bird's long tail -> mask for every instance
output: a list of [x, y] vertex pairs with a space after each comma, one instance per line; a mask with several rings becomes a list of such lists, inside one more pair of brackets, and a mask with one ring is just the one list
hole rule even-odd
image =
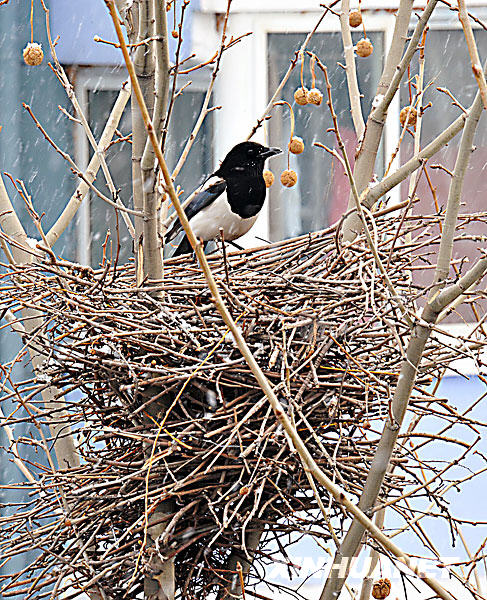
[[173, 257], [185, 254], [192, 253], [193, 251], [192, 247], [186, 235], [185, 235], [180, 242], [173, 255]]

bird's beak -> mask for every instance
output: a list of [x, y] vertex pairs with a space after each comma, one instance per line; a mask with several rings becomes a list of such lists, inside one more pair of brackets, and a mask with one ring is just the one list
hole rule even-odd
[[261, 158], [266, 159], [273, 156], [280, 154], [283, 151], [279, 148], [275, 147], [270, 147], [272, 148], [266, 148], [260, 155]]

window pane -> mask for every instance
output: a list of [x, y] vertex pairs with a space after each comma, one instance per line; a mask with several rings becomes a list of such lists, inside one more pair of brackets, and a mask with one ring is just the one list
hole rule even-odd
[[[423, 105], [432, 104], [425, 112], [422, 123], [421, 146], [426, 146], [461, 114], [461, 110], [452, 104], [452, 99], [436, 88], [447, 88], [464, 107], [468, 108], [478, 90], [471, 68], [463, 31], [459, 30], [430, 30], [426, 37], [424, 85], [433, 82], [424, 95]], [[422, 177], [416, 193], [420, 200], [413, 209], [419, 214], [431, 214], [445, 209], [451, 178], [447, 171], [433, 167], [440, 164], [451, 172], [454, 166], [461, 137], [461, 132], [429, 161], [426, 168], [431, 181], [431, 187], [426, 177]], [[461, 213], [484, 212], [487, 193], [486, 167], [487, 163], [487, 142], [486, 115], [482, 114], [474, 140], [475, 150], [471, 156], [463, 187]], [[479, 257], [479, 239], [472, 239], [455, 242], [453, 258], [459, 261], [467, 256], [463, 269], [468, 269]], [[411, 134], [406, 134], [401, 149], [401, 161], [405, 163], [412, 155], [413, 143]], [[474, 316], [471, 308], [463, 305], [450, 317], [450, 321], [471, 320]], [[480, 57], [487, 57], [487, 37], [484, 30], [475, 32]], [[432, 270], [421, 269], [415, 272], [415, 279], [421, 286], [427, 286], [431, 281], [433, 274]], [[468, 224], [468, 235], [486, 235], [485, 226], [481, 221], [474, 221]], [[410, 105], [410, 93], [407, 83], [401, 86], [401, 106]], [[413, 76], [419, 72], [416, 59], [410, 67]], [[402, 187], [402, 196], [406, 199], [408, 191], [408, 181]], [[452, 268], [450, 275], [457, 276]], [[412, 87], [413, 98], [416, 91]]]
[[[199, 114], [205, 93], [187, 91], [177, 98], [171, 119], [166, 147], [166, 159], [170, 169], [174, 167], [181, 153]], [[183, 168], [176, 182], [184, 189], [183, 197], [190, 194], [211, 170], [212, 164], [211, 141], [211, 115], [205, 121], [194, 144]], [[102, 257], [102, 246], [108, 228], [112, 232], [113, 253], [116, 251], [116, 221], [114, 209], [92, 194], [90, 209], [91, 243], [91, 258], [93, 266], [98, 266]], [[120, 198], [125, 206], [132, 207], [131, 166], [131, 145], [125, 142], [111, 146], [107, 152], [107, 161], [116, 189], [120, 191]], [[119, 91], [95, 90], [88, 93], [90, 122], [98, 140]], [[119, 222], [120, 240], [121, 246], [119, 263], [125, 263], [132, 254], [132, 240], [121, 216]], [[131, 132], [131, 110], [129, 102], [120, 123], [118, 130], [124, 137]], [[101, 170], [96, 183], [99, 190], [110, 197]]]
[[[111, 233], [113, 259], [115, 258], [117, 241], [117, 222], [114, 208], [104, 202], [92, 193], [90, 204], [91, 250], [91, 263], [96, 269], [102, 258], [102, 246], [108, 229]], [[128, 207], [132, 207], [131, 174], [131, 145], [125, 142], [112, 145], [106, 152], [106, 160], [116, 188], [119, 192], [122, 203]], [[96, 139], [99, 139], [112, 108], [118, 95], [118, 91], [112, 90], [90, 90], [88, 94], [90, 123]], [[118, 225], [119, 229], [120, 249], [119, 264], [124, 263], [132, 253], [132, 245], [131, 238], [123, 219], [119, 214]], [[131, 132], [131, 112], [129, 103], [126, 108], [119, 124], [118, 130], [124, 137]], [[96, 185], [101, 192], [111, 198], [111, 195], [106, 185], [101, 168], [97, 176]], [[110, 248], [106, 249], [110, 258]]]
[[[301, 85], [299, 64], [293, 71], [280, 97], [292, 104], [296, 119], [295, 135], [302, 137], [305, 143], [305, 151], [297, 157], [291, 154], [291, 166], [298, 174], [298, 182], [294, 188], [284, 190], [279, 182], [279, 173], [287, 167], [287, 154], [273, 160], [272, 167], [275, 171], [277, 183], [271, 189], [271, 239], [278, 239], [292, 236], [322, 228], [337, 220], [346, 209], [349, 186], [340, 163], [323, 150], [313, 146], [315, 140], [336, 149], [335, 134], [325, 132], [333, 124], [326, 103], [326, 91], [322, 72], [316, 67], [317, 83], [325, 97], [321, 106], [310, 105], [300, 106], [294, 102], [293, 93]], [[333, 101], [341, 133], [350, 159], [353, 163], [357, 139], [353, 130], [345, 71], [338, 63], [344, 63], [341, 33], [320, 33], [314, 35], [308, 49], [316, 54], [327, 67], [332, 87]], [[269, 74], [269, 86], [268, 93], [270, 98], [289, 65], [290, 57], [301, 46], [305, 33], [268, 34]], [[379, 32], [367, 32], [374, 46], [374, 53], [368, 58], [357, 58], [359, 88], [363, 95], [362, 104], [364, 114], [368, 113], [380, 74], [383, 51], [383, 34]], [[271, 144], [287, 150], [290, 131], [289, 109], [277, 108], [272, 112], [273, 116], [269, 123]], [[311, 88], [309, 57], [305, 57], [304, 82], [306, 87]], [[354, 32], [354, 43], [363, 35]], [[379, 155], [378, 165], [382, 165], [382, 159]]]

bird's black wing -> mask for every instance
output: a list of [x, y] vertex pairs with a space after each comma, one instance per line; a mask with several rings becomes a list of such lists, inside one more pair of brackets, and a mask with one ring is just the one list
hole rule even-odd
[[[208, 206], [226, 190], [226, 181], [216, 176], [211, 176], [206, 182], [189, 205], [185, 209], [185, 211], [188, 221], [204, 208]], [[166, 234], [166, 241], [169, 241], [176, 237], [182, 229], [182, 227], [178, 219]]]

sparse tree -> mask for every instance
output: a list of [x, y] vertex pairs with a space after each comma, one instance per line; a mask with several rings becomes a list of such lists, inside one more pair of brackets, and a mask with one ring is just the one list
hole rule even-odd
[[[210, 112], [213, 87], [226, 53], [243, 39], [226, 33], [233, 3], [229, 0], [220, 25], [221, 41], [212, 58], [191, 68], [211, 67], [210, 84], [192, 132], [172, 172], [166, 162], [167, 131], [181, 90], [177, 80], [186, 63], [181, 55], [183, 19], [190, 0], [104, 0], [116, 33], [116, 44], [123, 56], [128, 76], [97, 141], [51, 38], [48, 5], [43, 1], [52, 70], [73, 106], [73, 118], [94, 151], [87, 170], [83, 171], [29, 105], [23, 105], [52, 151], [60, 154], [79, 181], [56, 223], [47, 231], [23, 180], [0, 176], [0, 239], [5, 259], [1, 300], [2, 316], [23, 344], [19, 354], [1, 367], [3, 399], [16, 407], [0, 414], [7, 441], [5, 451], [18, 469], [19, 489], [30, 492], [1, 523], [0, 546], [5, 564], [16, 554], [35, 550], [27, 567], [0, 580], [3, 596], [109, 599], [144, 597], [148, 600], [246, 597], [269, 598], [253, 584], [266, 580], [265, 569], [276, 560], [292, 566], [286, 548], [303, 535], [314, 538], [333, 558], [329, 573], [324, 573], [321, 600], [345, 598], [347, 581], [354, 557], [370, 548], [370, 569], [363, 582], [359, 599], [383, 598], [391, 592], [388, 580], [375, 581], [373, 571], [380, 557], [404, 569], [405, 579], [420, 577], [436, 598], [453, 600], [452, 592], [430, 574], [419, 573], [413, 553], [393, 540], [408, 525], [435, 558], [441, 556], [422, 521], [427, 516], [444, 519], [466, 548], [466, 562], [442, 567], [475, 598], [483, 598], [479, 571], [484, 559], [483, 543], [473, 551], [461, 530], [467, 521], [450, 513], [444, 494], [485, 472], [485, 458], [465, 432], [479, 432], [485, 424], [469, 414], [482, 396], [461, 413], [441, 400], [437, 387], [455, 360], [468, 356], [483, 370], [485, 292], [482, 281], [487, 269], [484, 238], [474, 228], [487, 222], [487, 213], [472, 213], [462, 192], [479, 123], [487, 106], [487, 87], [465, 1], [456, 6], [470, 56], [476, 95], [468, 107], [446, 90], [459, 113], [432, 141], [421, 138], [426, 111], [424, 70], [428, 23], [440, 1], [431, 0], [415, 15], [412, 0], [400, 0], [393, 37], [370, 111], [362, 112], [356, 62], [375, 51], [365, 31], [367, 3], [351, 12], [349, 0], [324, 5], [318, 23], [289, 60], [289, 67], [249, 135], [259, 134], [278, 106], [289, 115], [291, 128], [287, 152], [300, 155], [304, 145], [295, 130], [293, 106], [280, 98], [292, 73], [301, 68], [301, 84], [294, 96], [297, 105], [310, 104], [328, 112], [332, 144], [318, 130], [315, 152], [330, 154], [346, 173], [350, 197], [343, 217], [325, 230], [231, 254], [220, 239], [214, 252], [206, 256], [185, 215], [178, 176], [203, 123]], [[105, 240], [100, 268], [72, 263], [52, 250], [89, 193], [111, 206], [132, 236], [133, 261], [118, 265], [120, 239]], [[324, 19], [339, 19], [350, 106], [357, 144], [355, 157], [347, 153], [335, 107], [326, 58], [309, 51], [310, 41]], [[124, 206], [105, 156], [129, 100], [131, 104], [132, 206]], [[420, 182], [430, 182], [431, 159], [456, 136], [461, 137], [448, 191], [433, 215], [418, 210]], [[400, 141], [381, 177], [377, 157], [389, 109], [402, 83], [411, 83], [410, 103], [402, 108]], [[174, 219], [179, 219], [197, 257], [168, 258], [163, 235]], [[443, 323], [463, 303], [475, 318], [467, 334], [455, 338]], [[440, 466], [424, 458], [423, 448], [440, 452], [444, 444], [454, 444], [461, 452]], [[39, 235], [33, 242], [13, 207], [12, 193], [20, 197]], [[12, 378], [12, 368], [28, 354], [33, 373], [20, 382]], [[14, 425], [28, 421], [37, 431], [35, 439], [16, 439]], [[449, 474], [475, 452], [482, 462], [461, 476]], [[43, 58], [33, 38], [23, 57], [33, 69]], [[393, 510], [405, 525], [384, 533], [385, 514]], [[453, 253], [466, 242], [476, 249], [472, 265]], [[299, 177], [289, 166], [281, 176], [282, 195]], [[351, 26], [364, 26], [364, 38], [353, 48]], [[303, 67], [311, 63], [312, 90], [305, 89]], [[171, 64], [168, 37], [177, 39], [176, 61]], [[25, 445], [43, 457], [33, 463], [23, 455]], [[388, 193], [401, 187], [401, 201], [388, 203]], [[167, 17], [171, 9], [179, 20], [172, 32]], [[111, 195], [102, 194], [96, 181], [103, 178]], [[429, 281], [417, 277], [417, 270], [433, 274]], [[407, 144], [409, 156], [394, 161]], [[429, 429], [430, 414], [438, 421]]]

